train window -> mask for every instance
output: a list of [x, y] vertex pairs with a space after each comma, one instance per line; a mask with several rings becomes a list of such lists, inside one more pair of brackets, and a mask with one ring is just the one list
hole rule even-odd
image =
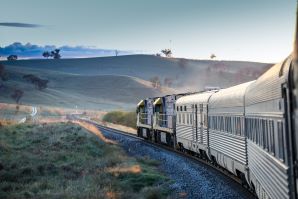
[[187, 124], [189, 124], [189, 114], [186, 114], [187, 120]]
[[254, 124], [254, 119], [252, 118], [250, 122], [251, 128], [250, 126], [251, 130], [251, 140], [254, 141], [255, 141], [254, 134], [255, 125]]
[[284, 138], [283, 127], [283, 123], [282, 121], [278, 121], [277, 123], [278, 143], [278, 158], [283, 161], [284, 161], [285, 156], [284, 151], [285, 150], [284, 147]]
[[187, 109], [185, 105], [184, 107], [184, 111], [188, 110]]
[[182, 111], [182, 106], [180, 106], [180, 111]]
[[222, 116], [220, 116], [220, 131], [224, 131], [224, 117]]
[[269, 120], [269, 121], [268, 125], [269, 124], [268, 128], [269, 132], [269, 152], [273, 154], [274, 156], [275, 152], [275, 146], [274, 142], [275, 138], [273, 137], [275, 137], [274, 132], [274, 124], [273, 120]]
[[249, 139], [252, 140], [252, 119], [248, 118], [247, 121], [246, 126]]
[[241, 124], [240, 117], [236, 117], [235, 119], [236, 123], [235, 125], [236, 129], [236, 133], [235, 131], [236, 135], [241, 135]]
[[179, 107], [178, 106], [176, 107], [177, 111], [179, 111]]
[[268, 151], [268, 145], [269, 147], [268, 142], [268, 124], [267, 120], [263, 120], [264, 124], [264, 149]]
[[263, 128], [262, 119], [259, 119], [259, 146], [263, 147]]
[[228, 132], [228, 117], [224, 117], [225, 128], [224, 131]]
[[245, 131], [248, 139], [250, 139], [250, 136], [249, 131], [250, 133], [249, 128], [249, 118], [245, 118]]
[[260, 134], [259, 129], [260, 129], [259, 125], [260, 127], [259, 123], [259, 119], [256, 119], [256, 126], [255, 130], [256, 134], [256, 145], [257, 143], [259, 146], [260, 141], [259, 143], [260, 139]]
[[221, 117], [221, 121], [222, 125], [221, 123], [222, 127], [222, 131], [225, 131], [225, 127], [226, 129], [225, 124], [225, 117]]

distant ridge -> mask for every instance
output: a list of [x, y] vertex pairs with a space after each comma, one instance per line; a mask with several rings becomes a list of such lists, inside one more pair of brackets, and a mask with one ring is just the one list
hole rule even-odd
[[[79, 103], [87, 107], [95, 107], [99, 109], [128, 108], [133, 108], [139, 99], [154, 96], [158, 96], [178, 92], [185, 92], [202, 90], [206, 87], [219, 87], [223, 88], [256, 79], [260, 75], [269, 68], [272, 64], [252, 62], [232, 61], [193, 60], [174, 58], [167, 58], [150, 55], [127, 55], [125, 56], [110, 57], [88, 58], [64, 59], [56, 60], [48, 59], [1, 61], [11, 73], [13, 78], [7, 83], [10, 87], [6, 89], [12, 89], [14, 85], [18, 85], [27, 91], [24, 97], [24, 103], [44, 103], [47, 105], [55, 104], [57, 106], [73, 106], [73, 103]], [[49, 88], [42, 92], [34, 90], [22, 80], [22, 74], [31, 74], [31, 73], [50, 80]], [[9, 93], [5, 96], [0, 96], [0, 102], [6, 102], [10, 100]], [[95, 88], [91, 92], [90, 84]], [[33, 96], [28, 98], [28, 93]]]

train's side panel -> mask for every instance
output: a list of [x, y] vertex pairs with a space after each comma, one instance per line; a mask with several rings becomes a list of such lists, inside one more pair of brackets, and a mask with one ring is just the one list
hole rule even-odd
[[[192, 121], [185, 117], [189, 117], [190, 114], [192, 114], [192, 118], [195, 118], [195, 116], [190, 105], [184, 104], [183, 105], [183, 106], [179, 104], [176, 104], [176, 108], [178, 108], [178, 110], [176, 110], [177, 114], [176, 127], [176, 142], [180, 145], [178, 146], [182, 146], [187, 149], [191, 150], [192, 148], [192, 143], [194, 140], [194, 136], [195, 132], [194, 123], [195, 123], [194, 119], [192, 119]], [[181, 109], [180, 111], [180, 107], [182, 107]], [[186, 106], [186, 110], [185, 108]]]
[[208, 121], [209, 127], [209, 145], [211, 158], [215, 161], [220, 165], [236, 175], [240, 177], [244, 175], [248, 180], [247, 163], [247, 150], [244, 123], [244, 95], [247, 88], [252, 82], [241, 84], [227, 89], [223, 89], [211, 96], [209, 103], [209, 117]]
[[210, 96], [215, 92], [211, 91], [212, 92], [208, 92], [190, 95], [182, 97], [176, 102], [176, 110], [177, 114], [176, 127], [176, 136], [177, 142], [179, 146], [191, 151], [202, 154], [204, 150], [207, 155], [208, 137], [208, 123], [207, 119], [208, 103]]
[[253, 185], [259, 198], [270, 198], [274, 199], [287, 198], [292, 198], [290, 191], [290, 186], [291, 176], [289, 168], [291, 164], [291, 159], [289, 158], [288, 143], [288, 139], [289, 131], [287, 133], [286, 106], [288, 102], [283, 93], [283, 88], [286, 84], [291, 59], [289, 57], [285, 62], [275, 65], [259, 78], [247, 89], [245, 97], [246, 111], [246, 125], [248, 141], [248, 164], [250, 171], [250, 181]]
[[153, 123], [153, 103], [154, 99], [148, 98], [147, 99], [141, 100], [138, 105], [137, 108], [137, 130], [138, 136], [143, 137], [149, 139], [151, 136], [152, 127]]
[[154, 105], [153, 122], [154, 141], [162, 143], [175, 147], [175, 143], [176, 143], [175, 139], [176, 117], [175, 104], [176, 100], [184, 94], [172, 94], [174, 95], [169, 95], [157, 98], [155, 100], [153, 104]]

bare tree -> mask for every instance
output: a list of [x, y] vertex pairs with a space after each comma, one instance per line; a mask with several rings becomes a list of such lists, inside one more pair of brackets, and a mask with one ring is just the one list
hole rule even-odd
[[153, 87], [156, 88], [160, 88], [161, 87], [161, 83], [159, 78], [160, 77], [156, 76], [152, 78], [151, 77], [150, 81]]
[[160, 53], [162, 53], [167, 57], [171, 57], [172, 56], [172, 52], [171, 49], [164, 49], [160, 51], [162, 52]]
[[166, 77], [164, 80], [164, 85], [169, 86], [167, 87], [171, 87], [173, 83], [173, 79], [171, 78]]
[[15, 89], [13, 94], [11, 96], [15, 101], [18, 105], [20, 100], [23, 96], [25, 94], [23, 93], [25, 92], [19, 89]]

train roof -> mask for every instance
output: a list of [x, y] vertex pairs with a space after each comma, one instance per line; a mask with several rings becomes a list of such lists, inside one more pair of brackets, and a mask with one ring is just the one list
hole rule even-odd
[[263, 102], [274, 99], [278, 99], [282, 97], [281, 87], [284, 82], [288, 81], [290, 66], [293, 59], [291, 54], [282, 62], [274, 65], [267, 71], [262, 75], [251, 85], [249, 87], [246, 92], [246, 98], [245, 96], [246, 105], [248, 105]]
[[244, 106], [244, 98], [245, 92], [248, 86], [252, 84], [255, 81], [252, 81], [231, 87], [225, 89], [221, 89], [221, 90], [217, 92], [212, 95], [209, 101], [209, 107], [210, 109], [217, 108], [239, 107]]
[[198, 93], [184, 96], [180, 98], [176, 101], [176, 105], [192, 104], [199, 103], [207, 103], [209, 98], [210, 98], [210, 96], [216, 91], [208, 91], [206, 92]]

